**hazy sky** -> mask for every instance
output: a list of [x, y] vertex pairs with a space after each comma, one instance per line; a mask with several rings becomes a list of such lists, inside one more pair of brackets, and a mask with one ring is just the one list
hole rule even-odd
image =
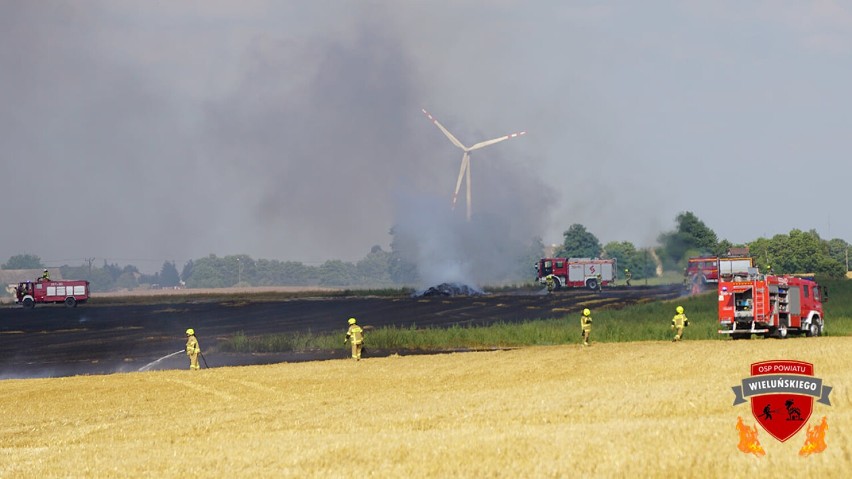
[[424, 106], [466, 145], [524, 129], [528, 134], [472, 154], [473, 213], [498, 217], [518, 236], [541, 236], [546, 243], [558, 243], [569, 225], [580, 222], [603, 241], [627, 240], [644, 247], [673, 225], [679, 211], [692, 211], [721, 237], [740, 243], [798, 228], [852, 241], [852, 224], [846, 211], [852, 170], [847, 157], [852, 141], [852, 6], [834, 1], [516, 1], [512, 0], [394, 1], [0, 1], [0, 193], [6, 212], [0, 236], [0, 262], [19, 253], [38, 254], [48, 265], [77, 264], [89, 256], [156, 272], [163, 261], [235, 254], [312, 263], [331, 259], [358, 260], [376, 244], [388, 249], [390, 226], [407, 222], [410, 228], [439, 228], [441, 223], [416, 223], [423, 212], [410, 205], [449, 205], [462, 154], [419, 112]]

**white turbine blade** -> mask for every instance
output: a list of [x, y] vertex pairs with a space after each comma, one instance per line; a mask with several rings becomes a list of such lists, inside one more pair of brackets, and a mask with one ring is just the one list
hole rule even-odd
[[447, 130], [430, 114], [424, 109], [421, 110], [427, 117], [431, 121], [441, 130], [454, 145], [463, 150], [467, 151], [467, 148], [456, 138]]
[[466, 176], [466, 204], [467, 208], [466, 213], [466, 218], [468, 222], [470, 222], [472, 213], [471, 190], [471, 168], [469, 158], [468, 161]]
[[466, 171], [469, 167], [469, 154], [466, 152], [464, 152], [460, 168], [460, 170], [453, 196], [452, 204], [452, 208], [454, 209], [457, 201], [457, 196], [460, 189], [461, 183], [464, 175]]
[[477, 143], [468, 149], [471, 151], [485, 147], [508, 139], [514, 138], [525, 135], [527, 131], [523, 131], [514, 133], [501, 137]]

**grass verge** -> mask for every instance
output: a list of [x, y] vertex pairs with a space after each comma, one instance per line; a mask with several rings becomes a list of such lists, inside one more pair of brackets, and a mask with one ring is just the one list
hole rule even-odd
[[[560, 319], [527, 321], [516, 323], [501, 322], [485, 327], [450, 326], [445, 328], [391, 327], [372, 329], [366, 326], [365, 345], [371, 349], [394, 350], [430, 350], [437, 351], [565, 344], [580, 341], [579, 316], [571, 315]], [[677, 305], [683, 306], [691, 322], [684, 335], [684, 340], [729, 340], [726, 336], [718, 334], [717, 297], [714, 291], [697, 296], [670, 301], [652, 301], [616, 310], [612, 309], [592, 310], [593, 321], [592, 342], [624, 342], [669, 340], [674, 336], [670, 326]], [[229, 352], [283, 352], [337, 349], [343, 348], [344, 331], [339, 333], [329, 334], [300, 333], [250, 337], [240, 333], [218, 345], [221, 350]], [[838, 280], [824, 283], [830, 292], [830, 299], [826, 306], [826, 336], [847, 336], [852, 334], [852, 281]]]

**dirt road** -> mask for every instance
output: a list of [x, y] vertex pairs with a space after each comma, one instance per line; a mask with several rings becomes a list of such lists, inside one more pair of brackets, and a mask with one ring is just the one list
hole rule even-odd
[[[196, 302], [171, 305], [166, 296], [151, 297], [151, 305], [84, 305], [71, 309], [60, 306], [43, 306], [28, 310], [15, 306], [0, 307], [0, 378], [25, 377], [50, 377], [135, 371], [164, 356], [183, 349], [185, 328], [191, 327], [197, 330], [209, 367], [344, 357], [345, 350], [267, 355], [226, 354], [217, 351], [216, 344], [240, 332], [250, 336], [308, 331], [317, 332], [344, 331], [347, 317], [356, 316], [364, 326], [441, 327], [456, 325], [485, 325], [496, 322], [517, 322], [534, 319], [557, 318], [576, 312], [583, 308], [616, 308], [640, 302], [676, 298], [681, 288], [674, 286], [614, 288], [597, 293], [583, 289], [563, 291], [556, 294], [504, 293], [472, 297], [326, 298], [300, 299], [260, 302], [200, 300]], [[154, 370], [186, 367], [186, 356], [179, 354], [151, 366]]]

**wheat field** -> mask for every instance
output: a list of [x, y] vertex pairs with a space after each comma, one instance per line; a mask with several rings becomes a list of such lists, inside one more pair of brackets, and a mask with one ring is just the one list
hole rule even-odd
[[[852, 415], [850, 404], [852, 338], [822, 338], [780, 340], [653, 342], [534, 347], [503, 351], [325, 361], [189, 371], [163, 371], [47, 379], [0, 381], [0, 478], [153, 477], [436, 477], [847, 477], [852, 465]], [[756, 457], [737, 450], [737, 416], [751, 426], [756, 423], [747, 404], [734, 406], [731, 388], [748, 376], [750, 363], [773, 359], [795, 359], [815, 363], [815, 375], [833, 388], [830, 406], [815, 403], [808, 426], [827, 416], [826, 451], [803, 458], [798, 455], [806, 433], [802, 430], [783, 444], [758, 427], [766, 457]]]

